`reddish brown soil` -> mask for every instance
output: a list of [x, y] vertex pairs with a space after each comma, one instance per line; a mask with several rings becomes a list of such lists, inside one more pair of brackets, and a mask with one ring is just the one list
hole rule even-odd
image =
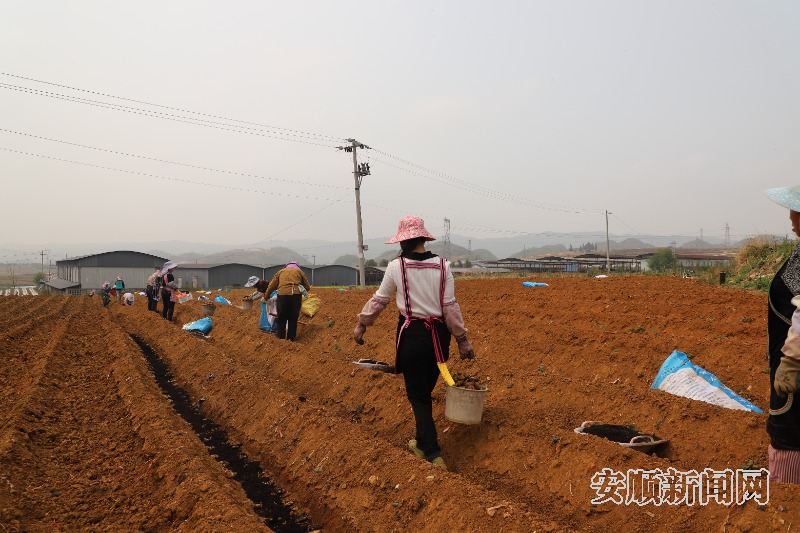
[[[771, 483], [769, 504], [685, 506], [592, 505], [591, 477], [602, 469], [736, 470], [748, 462], [766, 466], [765, 415], [726, 409], [649, 389], [658, 368], [674, 348], [686, 352], [735, 391], [764, 408], [767, 403], [765, 295], [668, 277], [551, 278], [547, 288], [523, 288], [520, 279], [458, 280], [456, 290], [478, 359], [471, 367], [459, 361], [453, 344], [450, 370], [476, 373], [490, 384], [482, 423], [471, 427], [444, 420], [444, 393], [436, 390], [434, 408], [444, 458], [452, 471], [443, 473], [406, 450], [414, 428], [401, 377], [358, 369], [350, 363], [362, 357], [392, 361], [396, 312], [392, 305], [366, 334], [364, 347], [351, 341], [354, 318], [372, 291], [316, 290], [323, 302], [320, 312], [301, 327], [298, 343], [283, 342], [257, 329], [258, 311], [217, 305], [211, 340], [201, 340], [180, 329], [181, 324], [202, 317], [200, 301], [178, 305], [175, 324], [147, 311], [143, 297], [134, 306], [103, 309], [96, 297], [2, 297], [0, 306], [0, 531], [121, 530], [267, 530], [243, 491], [171, 407], [158, 388], [131, 333], [146, 341], [170, 366], [177, 384], [199, 399], [207, 416], [223, 426], [286, 492], [296, 509], [325, 531], [787, 531], [800, 526], [800, 487]], [[572, 432], [585, 420], [631, 425], [671, 440], [653, 456], [630, 450], [604, 439]]]

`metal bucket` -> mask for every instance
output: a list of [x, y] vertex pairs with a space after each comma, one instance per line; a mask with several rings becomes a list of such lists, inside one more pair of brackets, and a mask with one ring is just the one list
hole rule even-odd
[[209, 316], [213, 315], [215, 312], [215, 305], [211, 303], [205, 303], [207, 304], [203, 304], [202, 308], [203, 312], [204, 315]]
[[243, 310], [247, 310], [252, 309], [253, 303], [253, 301], [251, 300], [243, 300], [242, 303], [241, 307]]
[[477, 424], [481, 421], [485, 397], [488, 390], [475, 390], [451, 386], [446, 386], [446, 397], [445, 418], [450, 421], [466, 425]]

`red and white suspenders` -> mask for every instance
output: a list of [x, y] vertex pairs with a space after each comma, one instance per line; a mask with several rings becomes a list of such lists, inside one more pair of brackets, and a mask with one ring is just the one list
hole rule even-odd
[[445, 355], [441, 347], [435, 326], [436, 323], [443, 323], [442, 317], [416, 317], [412, 315], [411, 302], [407, 269], [436, 269], [440, 270], [440, 308], [443, 309], [443, 302], [446, 283], [446, 270], [445, 261], [442, 257], [438, 263], [415, 261], [407, 261], [404, 257], [399, 257], [400, 261], [402, 280], [402, 287], [406, 319], [399, 332], [397, 338], [396, 351], [399, 350], [400, 343], [403, 331], [409, 326], [412, 320], [418, 320], [422, 321], [427, 329], [431, 331], [434, 350], [437, 363], [445, 363]]

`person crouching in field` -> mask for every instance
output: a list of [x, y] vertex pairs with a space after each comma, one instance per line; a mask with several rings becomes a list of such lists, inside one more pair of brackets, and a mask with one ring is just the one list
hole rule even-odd
[[367, 327], [372, 325], [393, 297], [400, 312], [397, 325], [395, 370], [403, 375], [408, 399], [412, 407], [416, 424], [416, 438], [408, 443], [409, 449], [417, 456], [446, 469], [446, 465], [442, 457], [432, 413], [432, 393], [440, 372], [437, 363], [445, 363], [449, 357], [450, 335], [455, 336], [461, 359], [474, 359], [475, 355], [466, 333], [460, 307], [455, 298], [453, 277], [448, 262], [425, 249], [425, 242], [436, 240], [425, 228], [422, 218], [408, 215], [400, 221], [397, 234], [386, 243], [400, 243], [401, 254], [388, 265], [381, 285], [359, 315], [353, 336], [356, 343], [363, 344], [363, 336]]
[[[770, 406], [766, 427], [771, 440], [768, 450], [770, 481], [800, 484], [800, 398], [796, 398], [800, 382], [800, 246], [797, 246], [772, 279], [769, 290], [768, 323], [768, 353], [770, 369]], [[800, 186], [769, 189], [765, 192], [768, 197], [780, 205], [789, 209], [789, 216], [794, 234], [800, 237]]]

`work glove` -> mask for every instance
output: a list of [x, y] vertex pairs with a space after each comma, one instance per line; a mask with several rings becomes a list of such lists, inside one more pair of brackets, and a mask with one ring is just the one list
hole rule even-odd
[[356, 343], [360, 345], [364, 344], [363, 336], [366, 331], [366, 326], [359, 322], [355, 328], [353, 334], [353, 338]]
[[473, 348], [471, 344], [467, 338], [466, 334], [462, 334], [464, 335], [457, 336], [456, 339], [460, 357], [463, 360], [469, 359], [471, 360], [475, 358], [475, 354]]
[[779, 396], [783, 397], [791, 393], [797, 392], [800, 378], [800, 361], [787, 356], [783, 356], [776, 371], [773, 385], [774, 389]]

